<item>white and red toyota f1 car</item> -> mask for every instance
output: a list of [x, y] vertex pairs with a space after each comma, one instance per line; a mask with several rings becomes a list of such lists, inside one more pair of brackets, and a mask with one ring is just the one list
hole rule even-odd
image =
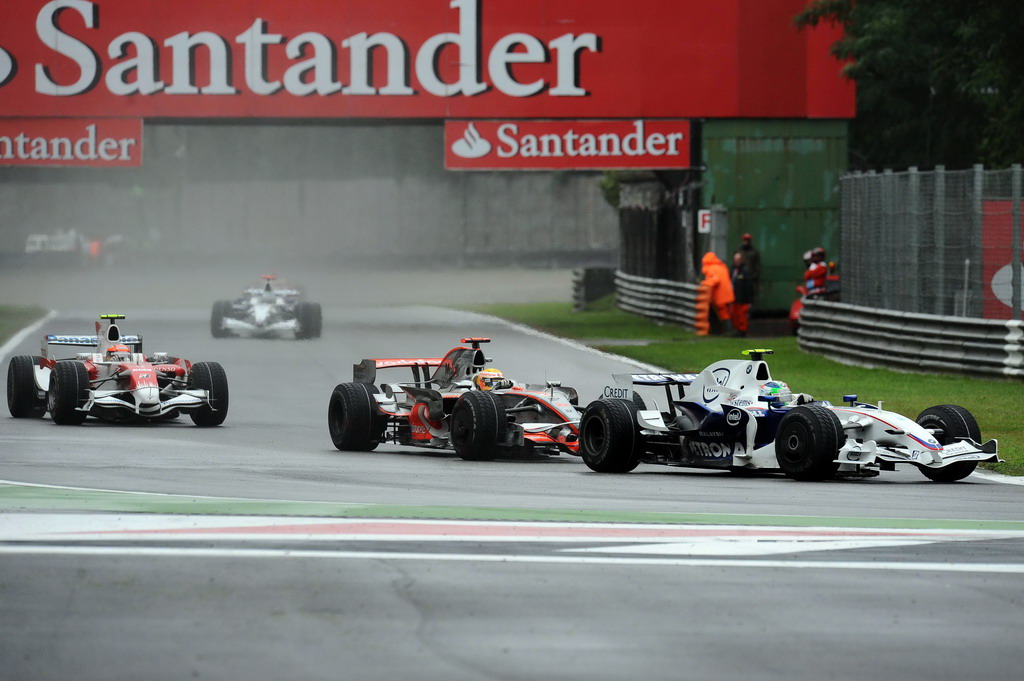
[[[215, 362], [196, 363], [161, 352], [148, 356], [142, 353], [142, 335], [122, 335], [116, 323], [123, 315], [105, 314], [96, 322], [96, 336], [48, 335], [44, 337], [40, 356], [14, 356], [9, 365], [7, 381], [8, 408], [14, 418], [40, 418], [48, 412], [55, 423], [61, 425], [79, 425], [90, 415], [110, 421], [160, 420], [173, 418], [186, 411], [197, 426], [218, 426], [226, 419], [229, 398], [227, 378], [222, 366]], [[58, 358], [52, 350], [56, 346], [72, 346], [90, 349], [76, 354], [73, 358]]]
[[263, 274], [263, 286], [245, 289], [240, 297], [234, 300], [219, 300], [214, 303], [211, 314], [211, 333], [216, 338], [237, 336], [265, 338], [276, 337], [292, 337], [302, 340], [320, 338], [322, 330], [322, 310], [320, 304], [302, 299], [302, 292], [298, 289], [279, 287], [275, 284], [276, 276]]
[[[366, 359], [354, 366], [352, 382], [338, 384], [331, 395], [328, 413], [328, 426], [333, 443], [339, 450], [370, 451], [383, 442], [434, 448], [452, 447], [465, 460], [486, 460], [495, 458], [500, 452], [529, 449], [549, 453], [577, 453], [579, 413], [576, 407], [578, 396], [575, 389], [562, 387], [559, 382], [549, 382], [545, 385], [524, 385], [506, 378], [498, 370], [485, 367], [488, 361], [480, 347], [489, 338], [462, 338], [462, 346], [452, 348], [443, 358], [404, 358]], [[411, 367], [413, 381], [376, 384], [378, 370]]]
[[[628, 472], [641, 463], [704, 468], [780, 471], [796, 480], [820, 480], [837, 477], [872, 477], [901, 463], [916, 466], [930, 481], [953, 482], [969, 476], [981, 461], [999, 461], [996, 440], [981, 443], [980, 430], [973, 416], [960, 405], [940, 405], [925, 409], [915, 420], [858, 400], [856, 395], [844, 395], [844, 407], [803, 394], [793, 394], [784, 382], [774, 380], [764, 359], [772, 350], [746, 350], [747, 360], [723, 360], [710, 365], [698, 374], [658, 374], [625, 376], [585, 409], [580, 424], [581, 457], [592, 470], [603, 472]], [[632, 393], [636, 386], [662, 386], [665, 392], [663, 408], [647, 409], [643, 397]]]

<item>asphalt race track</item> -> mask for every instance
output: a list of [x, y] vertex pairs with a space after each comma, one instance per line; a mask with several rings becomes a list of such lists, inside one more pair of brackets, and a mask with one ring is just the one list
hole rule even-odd
[[[196, 429], [187, 417], [162, 425], [116, 426], [91, 420], [78, 427], [0, 416], [0, 657], [3, 679], [546, 679], [1019, 679], [1020, 629], [1024, 621], [1024, 486], [978, 475], [954, 485], [936, 485], [912, 469], [868, 480], [815, 483], [648, 466], [622, 476], [594, 474], [576, 457], [518, 456], [491, 462], [464, 462], [451, 453], [389, 447], [357, 454], [334, 450], [326, 430], [327, 400], [335, 383], [351, 379], [352, 363], [373, 356], [440, 356], [464, 335], [489, 336], [493, 365], [524, 381], [560, 380], [579, 389], [583, 403], [595, 396], [611, 374], [635, 369], [628, 362], [475, 314], [444, 309], [445, 304], [518, 298], [562, 300], [570, 296], [566, 273], [496, 272], [464, 274], [310, 273], [312, 297], [325, 305], [323, 338], [315, 341], [212, 339], [208, 305], [238, 292], [249, 281], [222, 272], [213, 277], [191, 276], [169, 303], [127, 296], [118, 304], [94, 310], [85, 294], [59, 296], [61, 276], [19, 281], [20, 301], [46, 303], [58, 313], [4, 356], [36, 353], [43, 332], [89, 333], [98, 313], [127, 313], [122, 330], [144, 334], [146, 349], [222, 363], [229, 377], [232, 403], [223, 427]], [[392, 288], [365, 285], [382, 277]]]

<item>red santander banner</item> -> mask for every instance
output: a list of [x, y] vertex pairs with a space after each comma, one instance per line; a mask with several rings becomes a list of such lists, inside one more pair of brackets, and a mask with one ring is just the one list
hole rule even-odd
[[142, 165], [142, 119], [29, 118], [25, 119], [0, 118], [0, 166], [82, 166], [105, 167], [133, 167]]
[[504, 118], [628, 119], [728, 117], [850, 118], [854, 116], [854, 86], [840, 74], [842, 64], [829, 55], [829, 46], [841, 36], [838, 28], [826, 25], [801, 31], [791, 21], [808, 0], [634, 0], [628, 3], [586, 0], [211, 0], [7, 0], [0, 23], [0, 112], [11, 117], [264, 118]]
[[1013, 206], [1010, 200], [987, 200], [983, 202], [982, 226], [983, 272], [983, 316], [987, 319], [1011, 319], [1013, 310], [1012, 260], [1013, 248]]
[[541, 120], [491, 121], [445, 121], [445, 167], [450, 170], [571, 169], [677, 169], [690, 167], [690, 123], [685, 120]]

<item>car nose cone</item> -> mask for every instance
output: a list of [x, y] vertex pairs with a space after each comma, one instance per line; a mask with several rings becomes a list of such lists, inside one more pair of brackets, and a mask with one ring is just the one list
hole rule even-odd
[[136, 389], [134, 394], [136, 403], [140, 406], [147, 405], [154, 405], [160, 402], [159, 388], [155, 387], [145, 387]]

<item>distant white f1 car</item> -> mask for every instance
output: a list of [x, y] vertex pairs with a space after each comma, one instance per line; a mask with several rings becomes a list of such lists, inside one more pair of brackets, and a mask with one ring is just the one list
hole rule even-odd
[[322, 325], [322, 311], [319, 303], [302, 300], [302, 292], [296, 289], [277, 288], [274, 284], [276, 278], [272, 275], [263, 275], [264, 282], [262, 286], [245, 289], [242, 296], [232, 301], [222, 300], [214, 302], [211, 315], [211, 333], [216, 338], [237, 336], [252, 337], [277, 337], [293, 335], [297, 339], [312, 339], [321, 337]]
[[[720, 360], [697, 374], [659, 374], [624, 376], [619, 384], [606, 387], [604, 397], [589, 404], [580, 421], [580, 454], [590, 469], [601, 472], [628, 472], [641, 463], [704, 468], [780, 471], [796, 480], [820, 480], [837, 477], [871, 477], [902, 463], [916, 466], [930, 481], [953, 482], [969, 476], [981, 461], [1000, 461], [996, 439], [982, 443], [978, 423], [966, 409], [952, 404], [926, 408], [915, 420], [857, 400], [857, 395], [845, 395], [846, 406], [838, 406], [801, 394], [794, 395], [785, 383], [773, 379], [763, 358], [772, 350], [745, 350], [746, 360]], [[636, 386], [663, 386], [666, 400], [658, 409], [648, 409], [633, 391]]]
[[[11, 358], [7, 379], [8, 409], [14, 418], [41, 418], [48, 412], [57, 425], [80, 425], [90, 416], [110, 421], [154, 421], [174, 418], [186, 411], [197, 426], [218, 426], [226, 419], [229, 398], [227, 378], [222, 366], [215, 362], [192, 362], [160, 352], [147, 356], [142, 353], [142, 335], [122, 335], [116, 323], [124, 315], [106, 314], [96, 324], [96, 335], [48, 335], [44, 337], [40, 356], [21, 355]], [[72, 346], [83, 349], [71, 358], [55, 357], [54, 346]]]

